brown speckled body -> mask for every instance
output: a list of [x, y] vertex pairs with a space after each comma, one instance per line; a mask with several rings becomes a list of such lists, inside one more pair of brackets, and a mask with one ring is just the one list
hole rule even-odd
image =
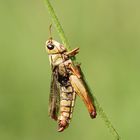
[[[51, 38], [46, 42], [46, 48], [48, 53], [53, 75], [53, 82], [56, 83], [51, 85], [51, 86], [53, 90], [51, 90], [49, 115], [50, 113], [51, 118], [58, 121], [58, 131], [60, 132], [67, 128], [71, 120], [74, 107], [75, 100], [76, 98], [76, 94], [80, 96], [84, 102], [86, 106], [91, 117], [91, 118], [95, 118], [96, 116], [96, 110], [90, 97], [88, 91], [85, 86], [79, 70], [78, 66], [75, 66], [70, 58], [71, 57], [75, 56], [78, 52], [79, 48], [74, 49], [71, 51], [67, 51], [64, 46], [59, 43]], [[58, 100], [57, 96], [58, 98], [59, 96], [59, 102]]]
[[60, 132], [67, 128], [69, 124], [72, 117], [73, 109], [74, 109], [74, 105], [76, 97], [76, 94], [70, 82], [69, 77], [71, 74], [71, 70], [70, 72], [67, 66], [73, 62], [69, 59], [67, 59], [67, 57], [65, 53], [59, 53], [57, 54], [50, 54], [49, 57], [51, 64], [53, 68], [54, 73], [56, 73], [56, 76], [59, 83], [60, 89], [60, 101], [59, 108], [58, 125], [58, 131]]
[[68, 83], [66, 86], [62, 86], [60, 90], [61, 90], [60, 99], [60, 114], [58, 118], [58, 124], [59, 126], [58, 131], [63, 131], [67, 126], [68, 128], [68, 126], [70, 122], [71, 117], [72, 119], [72, 115], [74, 107], [74, 106], [76, 95], [76, 94], [73, 88], [69, 82]]
[[[60, 87], [60, 107], [58, 121], [58, 131], [60, 132], [64, 130], [64, 129], [68, 127], [69, 124], [72, 117], [73, 109], [74, 109], [74, 105], [76, 97], [76, 94], [73, 87], [72, 86], [69, 79], [70, 74], [71, 74], [67, 67], [67, 64], [70, 63], [71, 60], [65, 60], [61, 61], [60, 56], [59, 58], [59, 62], [62, 62], [57, 65], [57, 66], [55, 70], [57, 71], [58, 75], [58, 79]], [[61, 54], [61, 58], [64, 58], [63, 54]], [[57, 61], [58, 63], [58, 60]]]

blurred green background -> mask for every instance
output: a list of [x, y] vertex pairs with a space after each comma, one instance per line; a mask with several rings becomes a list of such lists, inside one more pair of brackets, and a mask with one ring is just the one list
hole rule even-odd
[[[50, 79], [51, 70], [50, 69], [47, 53], [45, 52], [44, 45], [48, 37], [48, 28], [51, 22], [46, 5], [45, 0], [37, 1], [39, 0], [23, 0], [8, 0], [10, 1], [0, 0], [0, 140], [74, 140], [78, 139], [83, 140], [92, 140], [112, 140], [113, 138], [104, 124], [104, 123], [98, 116], [96, 120], [91, 120], [85, 107], [81, 99], [77, 98], [75, 109], [72, 121], [68, 129], [61, 133], [56, 132], [57, 124], [48, 117], [48, 103]], [[110, 0], [72, 0], [68, 1], [64, 0], [51, 0], [56, 12], [68, 38], [72, 48], [80, 47], [80, 54], [76, 57], [82, 64], [82, 68], [85, 74], [89, 84], [97, 98], [122, 138], [127, 140], [138, 139], [140, 128], [140, 113], [139, 109], [140, 105], [140, 47], [140, 1], [136, 0], [118, 0], [120, 1]], [[56, 30], [53, 27], [53, 37], [57, 40], [61, 42]]]

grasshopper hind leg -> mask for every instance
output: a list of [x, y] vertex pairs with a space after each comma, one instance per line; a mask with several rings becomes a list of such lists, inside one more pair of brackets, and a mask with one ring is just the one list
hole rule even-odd
[[75, 92], [81, 97], [85, 104], [87, 108], [91, 118], [95, 118], [96, 116], [96, 110], [94, 106], [91, 98], [88, 92], [88, 91], [85, 86], [82, 80], [82, 79], [79, 78], [75, 75], [71, 75], [70, 78], [71, 83], [74, 88]]

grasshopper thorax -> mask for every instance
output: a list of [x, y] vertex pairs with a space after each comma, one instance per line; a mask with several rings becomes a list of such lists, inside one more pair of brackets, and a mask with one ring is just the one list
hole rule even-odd
[[54, 40], [53, 41], [51, 37], [50, 39], [46, 41], [46, 45], [45, 46], [48, 53], [49, 54], [60, 54], [66, 51], [66, 48], [63, 48], [65, 47], [58, 42]]

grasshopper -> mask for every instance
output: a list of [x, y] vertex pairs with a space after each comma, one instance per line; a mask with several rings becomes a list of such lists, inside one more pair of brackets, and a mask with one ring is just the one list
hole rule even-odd
[[79, 48], [76, 48], [71, 51], [67, 51], [67, 49], [61, 44], [50, 37], [46, 42], [45, 47], [48, 53], [52, 72], [51, 85], [50, 89], [49, 108], [49, 114], [51, 118], [57, 121], [58, 121], [58, 131], [60, 132], [62, 131], [69, 126], [70, 121], [72, 117], [72, 112], [73, 112], [76, 95], [80, 96], [84, 102], [87, 108], [91, 118], [95, 118], [96, 116], [96, 110], [90, 97], [83, 80], [82, 77], [80, 70], [80, 66], [79, 65], [75, 65], [71, 59], [73, 57], [79, 52]]

